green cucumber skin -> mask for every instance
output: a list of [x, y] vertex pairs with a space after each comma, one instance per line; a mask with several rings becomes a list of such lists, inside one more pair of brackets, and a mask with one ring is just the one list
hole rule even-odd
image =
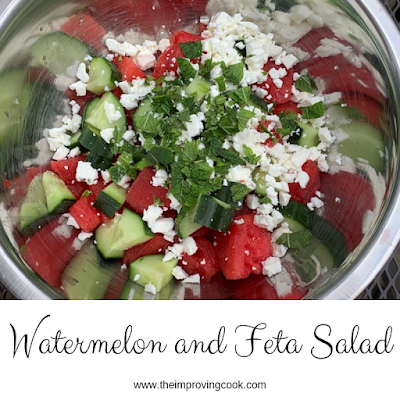
[[199, 224], [221, 232], [228, 232], [236, 211], [234, 208], [210, 196], [202, 195], [199, 204], [194, 221]]
[[173, 278], [172, 272], [173, 268], [177, 266], [178, 262], [178, 258], [175, 258], [165, 262], [163, 261], [164, 255], [149, 255], [140, 258], [134, 261], [130, 264], [129, 279], [144, 287], [150, 283], [154, 285], [157, 292], [160, 292], [162, 288], [166, 286]]
[[45, 193], [48, 212], [50, 214], [61, 214], [65, 212], [76, 200], [75, 196], [72, 193], [67, 187], [62, 179], [58, 177], [58, 175], [51, 171], [45, 171], [42, 177], [42, 183]]
[[175, 228], [180, 238], [183, 239], [189, 236], [195, 232], [204, 225], [199, 224], [194, 221], [198, 205], [195, 206], [191, 208], [185, 207], [181, 210], [175, 221]]
[[88, 127], [84, 127], [82, 132], [78, 139], [79, 144], [91, 152], [97, 155], [107, 158], [113, 158], [111, 147], [104, 139], [97, 134], [91, 131]]
[[332, 255], [335, 262], [335, 267], [339, 267], [343, 262], [347, 255], [347, 245], [345, 240], [342, 234], [330, 223], [324, 219], [314, 214], [313, 224], [311, 230], [312, 235], [319, 240], [325, 245]]
[[91, 100], [87, 103], [83, 112], [82, 119], [82, 127], [85, 127], [86, 123], [86, 119], [92, 114], [93, 110], [95, 110], [97, 106], [100, 101], [100, 99], [101, 98], [97, 97]]
[[154, 234], [148, 232], [148, 227], [139, 215], [130, 210], [125, 208], [121, 214], [117, 214], [113, 219], [97, 228], [95, 232], [95, 237], [97, 249], [103, 257], [107, 259], [116, 258], [122, 258], [124, 251], [134, 246], [145, 242], [154, 237]]
[[109, 217], [112, 218], [115, 214], [122, 206], [125, 202], [126, 198], [126, 191], [122, 188], [118, 187], [115, 183], [110, 183], [103, 191], [99, 193], [94, 203], [94, 207]]
[[[106, 59], [99, 57], [93, 57], [90, 65], [89, 72], [89, 81], [87, 86], [87, 90], [93, 93], [98, 95], [103, 94], [106, 90], [106, 86], [110, 90], [117, 88], [115, 82], [120, 82], [122, 79], [122, 75], [116, 66]], [[103, 73], [97, 73], [100, 69]]]
[[297, 221], [307, 229], [311, 230], [313, 224], [313, 220], [314, 214], [310, 211], [306, 205], [294, 201], [290, 201], [287, 206], [279, 209], [283, 216], [291, 218]]
[[341, 128], [349, 137], [337, 145], [338, 151], [342, 154], [352, 159], [357, 163], [359, 158], [367, 160], [370, 166], [378, 172], [383, 172], [385, 164], [385, 149], [381, 132], [376, 128], [366, 122], [354, 121], [349, 124], [350, 125], [341, 126]]
[[42, 181], [43, 174], [39, 174], [31, 181], [28, 187], [28, 192], [24, 200], [20, 210], [20, 229], [23, 231], [30, 230], [33, 225], [36, 221], [48, 216], [48, 213], [46, 201], [46, 197]]
[[[96, 133], [102, 130], [111, 128], [115, 128], [115, 141], [119, 143], [126, 129], [126, 116], [124, 110], [116, 96], [111, 92], [106, 92], [101, 98], [90, 110], [87, 114], [85, 119], [85, 123], [92, 131]], [[116, 121], [110, 122], [107, 117], [104, 106], [106, 102], [113, 105], [116, 111], [118, 111], [122, 116]]]
[[30, 51], [36, 63], [43, 67], [48, 69], [56, 74], [65, 74], [68, 67], [74, 65], [75, 61], [83, 62], [86, 55], [90, 54], [91, 49], [84, 43], [62, 32], [53, 32], [41, 37], [30, 47]]
[[308, 148], [313, 147], [317, 147], [320, 142], [318, 129], [314, 128], [310, 125], [304, 123], [298, 122], [297, 123], [298, 125], [302, 130], [301, 134], [297, 142], [298, 145]]
[[90, 162], [93, 168], [97, 169], [106, 170], [110, 168], [113, 164], [113, 160], [114, 159], [101, 156], [94, 153], [89, 153], [86, 159], [86, 162]]
[[87, 242], [69, 264], [63, 273], [61, 280], [64, 291], [69, 299], [80, 300], [95, 300], [103, 298], [108, 286], [116, 272], [117, 268], [117, 263], [113, 264], [102, 259], [97, 250], [93, 242]]

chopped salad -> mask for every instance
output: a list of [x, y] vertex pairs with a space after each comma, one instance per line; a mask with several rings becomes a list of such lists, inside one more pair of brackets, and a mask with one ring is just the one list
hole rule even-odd
[[[15, 235], [24, 260], [34, 272], [68, 298], [192, 298], [232, 294], [236, 298], [303, 298], [310, 286], [324, 273], [340, 266], [361, 241], [371, 222], [378, 202], [370, 176], [378, 176], [384, 169], [385, 156], [379, 118], [383, 115], [383, 99], [367, 63], [347, 62], [345, 54], [350, 44], [322, 25], [313, 28], [294, 44], [293, 51], [276, 43], [273, 34], [261, 32], [257, 25], [244, 19], [242, 15], [220, 12], [210, 18], [202, 17], [197, 34], [181, 30], [159, 41], [146, 40], [139, 44], [113, 36], [89, 15], [74, 16], [61, 26], [61, 32], [47, 33], [32, 44], [31, 53], [37, 67], [49, 70], [57, 77], [65, 74], [65, 66], [75, 64], [74, 79], [65, 91], [70, 112], [43, 133], [52, 155], [51, 162], [29, 168], [24, 175], [6, 183], [11, 199], [8, 210], [18, 210]], [[85, 44], [84, 26], [89, 24], [101, 39], [90, 43], [97, 51]], [[364, 93], [355, 92], [352, 86], [356, 78], [363, 81]]]

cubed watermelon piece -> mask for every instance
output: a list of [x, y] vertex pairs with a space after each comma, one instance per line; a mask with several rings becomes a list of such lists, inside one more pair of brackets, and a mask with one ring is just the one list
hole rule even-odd
[[79, 161], [84, 161], [86, 158], [86, 156], [81, 155], [66, 160], [54, 161], [51, 162], [51, 170], [57, 174], [67, 185], [72, 184], [76, 182], [76, 172]]
[[344, 236], [350, 253], [358, 246], [363, 237], [363, 221], [365, 214], [368, 210], [373, 211], [376, 205], [376, 200], [373, 188], [371, 184], [361, 176], [343, 171], [331, 175], [325, 173], [321, 174], [321, 191], [324, 196], [323, 198], [324, 204], [323, 217], [335, 226]]
[[[292, 94], [293, 78], [293, 69], [288, 69], [290, 70], [286, 70], [286, 75], [280, 79], [283, 85], [276, 85], [274, 81], [269, 74], [266, 81], [256, 85], [259, 87], [267, 91], [269, 93], [263, 98], [269, 103], [284, 104], [289, 102]], [[286, 69], [281, 65], [276, 65], [274, 61], [269, 61], [263, 66], [263, 70], [268, 73], [269, 73], [271, 69], [277, 69], [277, 70], [281, 68]]]
[[122, 56], [114, 56], [113, 62], [120, 71], [122, 75], [122, 81], [132, 81], [139, 77], [140, 78], [145, 78], [146, 76], [136, 64], [130, 57]]
[[301, 203], [306, 204], [310, 202], [311, 198], [315, 196], [317, 191], [320, 189], [320, 171], [318, 167], [314, 161], [308, 160], [302, 165], [302, 170], [307, 173], [309, 177], [309, 181], [304, 189], [302, 188], [299, 183], [289, 183], [289, 190], [291, 195], [291, 199], [297, 202]]
[[152, 180], [155, 175], [155, 172], [152, 167], [148, 167], [141, 171], [136, 179], [132, 184], [128, 192], [126, 201], [135, 212], [142, 214], [144, 210], [154, 203], [154, 198], [159, 198], [165, 207], [169, 207], [171, 202], [167, 198], [168, 190], [160, 186], [156, 187], [152, 185]]
[[153, 238], [141, 244], [132, 247], [124, 252], [123, 261], [124, 264], [128, 265], [132, 262], [139, 258], [147, 255], [160, 254], [165, 252], [167, 248], [174, 244], [164, 239], [163, 234], [156, 234]]
[[75, 219], [77, 223], [84, 232], [93, 232], [101, 223], [101, 216], [99, 211], [93, 207], [94, 195], [82, 197], [72, 205], [69, 210], [71, 216]]
[[218, 264], [217, 257], [214, 246], [207, 240], [201, 237], [195, 239], [198, 248], [196, 252], [192, 255], [184, 254], [179, 264], [189, 275], [199, 274], [202, 282], [208, 283], [219, 272], [220, 268]]
[[[254, 225], [254, 214], [248, 214], [235, 217], [228, 234], [220, 232], [215, 234], [214, 239], [216, 242], [216, 252], [219, 264], [226, 279], [231, 280], [237, 280], [246, 278], [251, 274], [261, 274], [263, 269], [262, 262], [272, 255], [271, 234], [265, 229]], [[233, 223], [234, 221], [243, 219], [240, 224]]]
[[81, 13], [73, 16], [61, 26], [60, 30], [65, 33], [78, 39], [99, 50], [100, 50], [105, 46], [101, 43], [103, 38], [108, 32], [96, 21], [90, 15]]
[[39, 230], [27, 243], [24, 250], [23, 257], [32, 270], [38, 274], [49, 284], [54, 287], [59, 288], [61, 284], [61, 276], [71, 259], [75, 256], [78, 250], [74, 246], [74, 241], [79, 233], [79, 231], [69, 226], [63, 225], [57, 220], [51, 222]]

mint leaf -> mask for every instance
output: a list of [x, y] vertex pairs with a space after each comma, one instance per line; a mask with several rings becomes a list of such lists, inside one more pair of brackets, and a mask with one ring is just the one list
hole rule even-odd
[[202, 54], [202, 45], [201, 41], [195, 41], [191, 42], [179, 43], [179, 47], [180, 47], [185, 58], [187, 58], [191, 59], [200, 57]]
[[305, 248], [309, 243], [312, 236], [310, 230], [306, 229], [300, 231], [288, 234], [288, 233], [283, 234], [278, 238], [277, 243], [293, 249], [298, 249]]
[[238, 126], [239, 132], [245, 129], [248, 121], [255, 116], [255, 113], [245, 109], [240, 109], [238, 113]]
[[243, 149], [245, 154], [244, 158], [248, 163], [253, 165], [257, 165], [261, 157], [262, 156], [256, 156], [251, 148], [246, 145], [243, 145]]
[[320, 101], [311, 106], [305, 107], [301, 107], [302, 113], [302, 117], [305, 119], [314, 119], [319, 118], [323, 116], [325, 112], [325, 108], [324, 103]]
[[211, 175], [214, 170], [206, 161], [197, 161], [193, 166], [190, 174], [193, 179], [198, 180], [206, 181], [209, 180]]
[[218, 64], [214, 62], [213, 63], [212, 59], [207, 59], [204, 64], [200, 64], [199, 71], [199, 75], [209, 78], [210, 73], [213, 68]]
[[237, 152], [233, 149], [224, 149], [222, 148], [218, 150], [218, 155], [226, 160], [232, 164], [237, 165], [245, 165], [246, 163], [240, 156], [238, 152]]
[[162, 122], [160, 118], [155, 116], [153, 112], [149, 112], [144, 115], [140, 117], [135, 119], [135, 131], [139, 133], [146, 133], [152, 136], [156, 136], [162, 132]]
[[190, 80], [196, 76], [196, 71], [192, 65], [189, 60], [181, 58], [177, 58], [177, 60], [179, 68], [179, 73], [184, 83], [188, 84]]
[[214, 79], [218, 86], [220, 92], [224, 92], [226, 89], [225, 78], [222, 76], [221, 76]]
[[256, 93], [251, 93], [251, 101], [258, 107], [262, 109], [263, 109], [269, 113], [271, 111], [273, 104], [274, 103], [269, 103], [262, 98], [255, 94]]
[[93, 194], [92, 193], [92, 192], [88, 190], [86, 190], [82, 193], [81, 198], [87, 197]]
[[238, 183], [233, 183], [230, 188], [232, 195], [232, 199], [235, 203], [236, 202], [243, 199], [247, 194], [251, 192], [251, 189], [250, 189], [245, 185]]
[[153, 205], [156, 206], [163, 206], [164, 204], [161, 199], [153, 195]]
[[172, 150], [169, 150], [171, 149], [160, 146], [153, 146], [146, 156], [146, 158], [149, 162], [153, 162], [153, 164], [157, 164], [157, 163], [162, 165], [167, 166], [173, 162], [174, 160], [174, 156]]
[[313, 79], [310, 75], [301, 75], [295, 82], [295, 87], [296, 89], [304, 92], [313, 93], [314, 90], [318, 90], [314, 80]]
[[245, 86], [237, 89], [233, 91], [228, 92], [227, 95], [230, 98], [236, 103], [242, 106], [244, 105], [248, 105], [250, 103], [251, 95], [251, 90], [249, 86]]
[[277, 129], [277, 132], [284, 135], [288, 135], [298, 129], [297, 119], [298, 117], [296, 113], [292, 111], [288, 113], [286, 113], [286, 114], [282, 112], [279, 114], [279, 118], [282, 125], [282, 128]]
[[222, 66], [223, 73], [226, 79], [234, 84], [238, 84], [243, 80], [244, 74], [244, 64], [245, 63], [241, 62], [240, 63], [234, 64], [228, 67], [226, 67], [223, 63]]
[[108, 169], [108, 171], [110, 175], [111, 180], [116, 183], [120, 182], [124, 176], [125, 175], [121, 168], [115, 165]]

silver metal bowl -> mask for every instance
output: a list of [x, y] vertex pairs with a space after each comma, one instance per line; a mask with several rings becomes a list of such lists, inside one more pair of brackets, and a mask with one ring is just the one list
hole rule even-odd
[[[399, 32], [385, 8], [379, 0], [315, 1], [306, 1], [315, 12], [315, 7], [322, 7], [329, 11], [327, 15], [330, 24], [336, 17], [336, 24], [342, 25], [343, 32], [352, 33], [357, 38], [355, 46], [364, 47], [374, 58], [377, 69], [385, 84], [386, 107], [389, 116], [384, 134], [387, 155], [387, 162], [383, 176], [385, 183], [382, 194], [382, 205], [373, 226], [366, 234], [360, 245], [346, 260], [342, 267], [324, 275], [313, 284], [306, 298], [319, 299], [351, 299], [357, 297], [382, 268], [396, 247], [400, 237], [400, 204], [398, 175], [399, 169], [399, 139], [400, 63]], [[134, 26], [138, 29], [159, 38], [171, 31], [183, 27], [186, 23], [198, 20], [200, 9], [194, 6], [195, 2], [173, 0], [173, 8], [177, 13], [167, 21], [161, 5], [167, 2], [137, 0], [127, 1], [92, 0], [82, 1], [44, 0], [27, 1], [21, 0], [0, 0], [0, 73], [27, 66], [30, 62], [28, 47], [41, 35], [58, 29], [63, 18], [70, 16], [87, 7], [95, 15], [100, 12], [103, 22], [108, 29], [118, 32], [124, 32], [127, 26]], [[0, 167], [1, 181], [8, 179], [23, 169], [29, 156], [30, 147], [42, 138], [43, 129], [50, 126], [62, 107], [62, 99], [48, 92], [41, 94], [42, 86], [38, 84], [34, 113], [27, 123], [25, 119], [20, 121], [23, 127], [14, 123], [11, 128], [23, 131], [17, 138], [10, 139], [10, 134], [0, 126]], [[0, 229], [0, 280], [20, 299], [52, 299], [63, 298], [62, 294], [52, 288], [30, 271], [13, 244], [7, 213], [2, 209], [2, 223]], [[225, 10], [229, 12], [242, 11], [246, 19], [252, 19], [259, 25], [265, 24], [264, 20], [254, 17], [250, 11], [262, 3], [256, 0], [236, 1], [211, 0], [208, 6], [210, 12]], [[294, 0], [276, 1], [276, 8], [285, 11], [294, 4]], [[148, 15], [138, 5], [152, 3], [158, 16]], [[136, 4], [128, 13], [123, 5]], [[40, 80], [48, 82], [49, 74], [45, 74]], [[214, 293], [216, 298], [225, 297], [221, 294]]]

